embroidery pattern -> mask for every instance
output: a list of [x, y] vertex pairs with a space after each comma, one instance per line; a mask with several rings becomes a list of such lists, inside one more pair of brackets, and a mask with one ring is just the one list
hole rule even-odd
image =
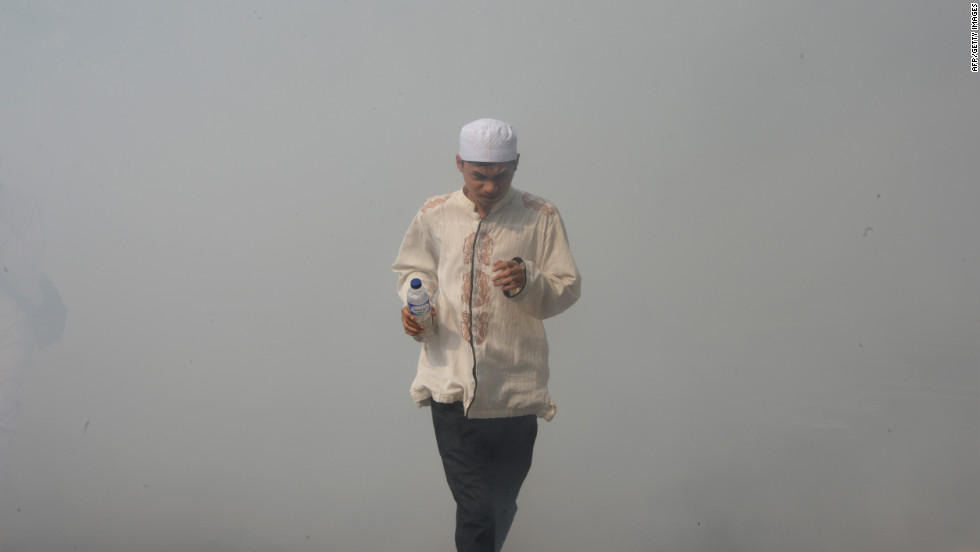
[[[490, 300], [491, 284], [490, 275], [482, 271], [477, 271], [477, 284], [476, 282], [477, 295], [474, 299], [473, 304], [473, 308], [480, 307], [486, 304]], [[466, 273], [463, 277], [462, 295], [461, 299], [463, 303], [468, 305], [470, 300], [470, 293], [471, 285], [470, 274]]]
[[[492, 239], [487, 233], [483, 232], [480, 237], [479, 244], [479, 261], [484, 265], [490, 265], [494, 244]], [[471, 264], [473, 257], [473, 244], [475, 236], [475, 232], [467, 236], [464, 241], [464, 265]]]
[[549, 201], [529, 193], [525, 192], [522, 195], [522, 202], [529, 208], [534, 209], [546, 215], [554, 215], [557, 211], [555, 205]]
[[[464, 266], [479, 263], [479, 266], [473, 266], [476, 281], [472, 283], [470, 270], [466, 270], [463, 275], [462, 292], [461, 299], [464, 305], [474, 309], [487, 305], [491, 297], [491, 274], [485, 270], [490, 268], [494, 246], [492, 238], [485, 232], [481, 232], [478, 237], [475, 232], [465, 238], [463, 246], [464, 260]], [[469, 343], [473, 343], [470, 333], [471, 321], [476, 334], [475, 343], [480, 346], [486, 341], [489, 317], [489, 312], [480, 313], [473, 321], [471, 312], [467, 311], [463, 315], [460, 326], [463, 338]], [[474, 252], [474, 241], [478, 242]], [[476, 294], [471, 299], [471, 293]]]
[[[486, 341], [489, 313], [485, 312], [477, 316], [475, 325], [476, 333], [476, 344], [481, 345]], [[471, 334], [470, 336], [471, 312], [467, 311], [462, 313], [462, 319], [460, 324], [462, 337], [467, 343], [473, 343]]]
[[421, 209], [423, 213], [431, 209], [447, 202], [451, 198], [451, 193], [440, 196], [437, 196], [429, 199], [424, 205]]

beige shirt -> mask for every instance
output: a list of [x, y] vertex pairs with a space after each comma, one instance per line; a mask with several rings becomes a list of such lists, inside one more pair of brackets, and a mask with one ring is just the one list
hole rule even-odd
[[[553, 203], [513, 188], [481, 219], [470, 200], [460, 191], [430, 198], [414, 218], [406, 234], [392, 269], [399, 274], [398, 291], [404, 305], [412, 278], [420, 278], [437, 311], [436, 331], [423, 346], [410, 395], [420, 407], [430, 404], [431, 399], [441, 403], [463, 402], [468, 418], [495, 418], [533, 414], [550, 421], [557, 409], [547, 390], [549, 375], [548, 346], [542, 320], [563, 312], [579, 298], [581, 278], [570, 251], [563, 222]], [[509, 298], [491, 283], [493, 262], [522, 257], [526, 272], [526, 284], [518, 294]]]

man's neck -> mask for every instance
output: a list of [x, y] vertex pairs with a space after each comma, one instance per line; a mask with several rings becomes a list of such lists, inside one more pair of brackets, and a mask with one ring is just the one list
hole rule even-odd
[[482, 206], [471, 198], [469, 196], [468, 190], [464, 187], [462, 190], [465, 197], [473, 203], [474, 207], [474, 211], [482, 218], [486, 217], [489, 212], [491, 208], [486, 208]]

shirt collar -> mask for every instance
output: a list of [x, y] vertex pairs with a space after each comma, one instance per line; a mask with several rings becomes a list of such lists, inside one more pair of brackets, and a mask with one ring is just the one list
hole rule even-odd
[[[457, 204], [474, 218], [479, 218], [479, 215], [475, 208], [475, 204], [466, 195], [461, 187], [457, 192]], [[504, 208], [516, 197], [518, 193], [512, 185], [505, 194], [498, 202], [493, 205], [487, 215], [488, 217]]]

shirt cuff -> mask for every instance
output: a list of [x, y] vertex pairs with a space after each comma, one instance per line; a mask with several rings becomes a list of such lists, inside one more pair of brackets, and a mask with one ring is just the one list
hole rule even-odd
[[[523, 259], [520, 257], [515, 257], [511, 260], [518, 262], [521, 266], [522, 270], [524, 270], [525, 281], [524, 288], [527, 284], [527, 277], [526, 268]], [[523, 291], [523, 287], [514, 290], [504, 291], [504, 295], [509, 298], [513, 298], [519, 294]]]

